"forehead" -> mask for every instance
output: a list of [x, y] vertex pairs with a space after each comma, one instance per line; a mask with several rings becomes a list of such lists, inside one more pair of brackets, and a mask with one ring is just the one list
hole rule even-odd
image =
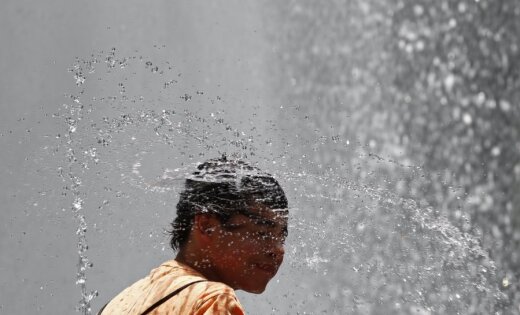
[[288, 209], [274, 209], [259, 203], [255, 203], [246, 210], [255, 216], [258, 216], [264, 219], [272, 221], [281, 222], [287, 222], [288, 216]]
[[243, 212], [236, 215], [234, 217], [232, 220], [237, 223], [244, 223], [247, 221], [252, 221], [253, 224], [257, 226], [264, 226], [268, 228], [278, 228], [276, 227], [286, 228], [288, 220], [288, 209], [273, 209], [264, 205], [256, 204], [246, 208]]

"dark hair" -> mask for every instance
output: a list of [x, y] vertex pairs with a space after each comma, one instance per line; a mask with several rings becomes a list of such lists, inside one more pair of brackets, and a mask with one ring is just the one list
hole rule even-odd
[[177, 216], [171, 224], [172, 228], [170, 232], [171, 237], [170, 244], [174, 250], [181, 248], [188, 240], [195, 215], [199, 213], [214, 213], [223, 223], [233, 215], [238, 213], [255, 203], [259, 203], [273, 209], [287, 209], [288, 205], [287, 199], [283, 190], [277, 181], [269, 174], [240, 160], [229, 160], [224, 156], [219, 159], [211, 159], [199, 165], [194, 173], [186, 179], [184, 191], [181, 192], [179, 201], [177, 205]]

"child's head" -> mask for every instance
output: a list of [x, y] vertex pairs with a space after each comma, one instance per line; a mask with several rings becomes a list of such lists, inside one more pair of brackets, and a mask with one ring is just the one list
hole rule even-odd
[[277, 181], [269, 174], [242, 161], [223, 158], [204, 162], [198, 166], [198, 170], [186, 179], [185, 188], [177, 205], [177, 216], [172, 223], [171, 240], [171, 248], [183, 250], [187, 245], [191, 245], [190, 250], [200, 249], [202, 255], [217, 273], [221, 281], [235, 288], [257, 293], [262, 292], [270, 279], [275, 275], [283, 259], [283, 243], [287, 234], [287, 199], [283, 190]]
[[174, 250], [182, 247], [188, 239], [195, 215], [202, 213], [213, 213], [224, 223], [233, 215], [243, 212], [253, 205], [258, 204], [276, 211], [287, 212], [288, 203], [284, 191], [276, 180], [269, 174], [240, 160], [231, 160], [223, 158], [209, 160], [199, 165], [194, 173], [186, 179], [184, 191], [180, 193], [180, 198], [177, 207], [177, 216], [172, 223], [171, 239], [170, 244]]

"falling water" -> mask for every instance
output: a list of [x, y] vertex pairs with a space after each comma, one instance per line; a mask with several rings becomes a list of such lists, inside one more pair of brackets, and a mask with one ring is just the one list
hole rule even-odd
[[[97, 296], [98, 292], [95, 290], [89, 292], [87, 288], [87, 270], [93, 267], [93, 263], [90, 262], [87, 255], [88, 246], [87, 237], [87, 224], [84, 212], [84, 199], [85, 194], [82, 190], [82, 178], [85, 171], [89, 169], [89, 163], [83, 159], [84, 154], [95, 158], [95, 149], [93, 148], [85, 152], [76, 152], [81, 148], [77, 145], [81, 142], [76, 138], [81, 138], [83, 135], [77, 133], [79, 124], [83, 118], [83, 111], [84, 107], [80, 96], [83, 92], [79, 91], [79, 95], [70, 95], [70, 104], [63, 104], [64, 113], [60, 118], [64, 117], [68, 127], [64, 139], [64, 150], [66, 151], [67, 167], [65, 170], [61, 169], [60, 173], [69, 183], [65, 188], [72, 199], [71, 211], [78, 226], [76, 231], [77, 241], [78, 258], [76, 284], [80, 287], [81, 299], [78, 304], [77, 311], [83, 314], [91, 314], [91, 300]], [[88, 68], [83, 66], [77, 61], [69, 71], [74, 73], [74, 79], [77, 86], [80, 87], [85, 83], [85, 76], [82, 71], [94, 72], [94, 64], [87, 64]]]

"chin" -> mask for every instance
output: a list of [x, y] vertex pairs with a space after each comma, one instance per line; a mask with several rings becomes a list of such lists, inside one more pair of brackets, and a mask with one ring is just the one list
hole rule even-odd
[[249, 293], [256, 294], [260, 294], [264, 292], [267, 286], [267, 283], [263, 284], [259, 284], [258, 282], [256, 283], [243, 285], [238, 288], [240, 290], [242, 290]]
[[260, 294], [264, 292], [266, 288], [265, 286], [261, 288], [248, 288], [247, 289], [245, 288], [241, 290], [248, 292], [249, 293], [256, 294]]

